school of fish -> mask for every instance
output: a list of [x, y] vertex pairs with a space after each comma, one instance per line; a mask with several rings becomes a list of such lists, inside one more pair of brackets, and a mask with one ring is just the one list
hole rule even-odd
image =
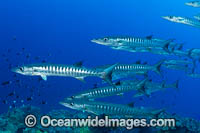
[[[133, 53], [150, 53], [164, 56], [165, 57], [153, 65], [153, 63], [141, 62], [141, 60], [128, 64], [120, 63], [116, 62], [115, 64], [108, 64], [92, 68], [88, 68], [82, 65], [82, 63], [76, 63], [71, 65], [59, 64], [49, 64], [45, 63], [39, 64], [29, 64], [20, 66], [12, 69], [13, 72], [24, 75], [31, 76], [39, 76], [46, 81], [47, 77], [54, 76], [69, 77], [73, 77], [79, 80], [84, 82], [84, 77], [98, 77], [105, 81], [108, 85], [93, 88], [74, 94], [69, 97], [65, 98], [60, 104], [66, 107], [77, 110], [81, 111], [85, 111], [93, 114], [100, 115], [123, 116], [140, 117], [150, 116], [151, 117], [156, 117], [160, 113], [164, 111], [163, 109], [151, 109], [140, 107], [136, 107], [130, 104], [126, 106], [117, 104], [107, 103], [95, 101], [95, 99], [117, 95], [122, 96], [126, 93], [131, 91], [135, 92], [133, 98], [141, 97], [145, 96], [150, 98], [152, 94], [169, 88], [179, 89], [179, 80], [175, 81], [170, 84], [166, 83], [163, 79], [163, 75], [161, 68], [167, 69], [180, 70], [184, 71], [187, 76], [194, 78], [200, 78], [200, 74], [196, 73], [196, 67], [200, 60], [200, 49], [196, 48], [186, 49], [182, 48], [184, 44], [179, 44], [175, 42], [173, 38], [164, 39], [156, 38], [152, 35], [148, 35], [144, 37], [125, 36], [107, 36], [103, 37], [95, 38], [91, 40], [92, 43], [102, 45], [110, 48], [114, 50], [121, 50]], [[200, 14], [196, 14], [193, 19], [188, 17], [176, 16], [161, 16], [165, 19], [173, 22], [180, 23], [188, 25], [195, 27], [200, 28]], [[150, 72], [153, 72], [162, 79], [162, 82], [153, 81], [150, 77]], [[199, 1], [186, 2], [185, 5], [198, 8], [200, 5]], [[175, 59], [167, 58], [169, 57], [175, 57]]]

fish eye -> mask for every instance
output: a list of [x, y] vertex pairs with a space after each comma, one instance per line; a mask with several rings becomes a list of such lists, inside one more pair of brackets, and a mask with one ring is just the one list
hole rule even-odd
[[72, 99], [76, 98], [74, 97], [76, 96], [71, 96]]
[[104, 38], [104, 41], [107, 41], [108, 39], [109, 38]]
[[19, 71], [23, 71], [23, 68], [22, 67], [18, 68], [21, 70]]
[[170, 16], [168, 17], [171, 19], [174, 17]]
[[71, 106], [75, 105], [73, 104], [75, 103], [70, 103]]

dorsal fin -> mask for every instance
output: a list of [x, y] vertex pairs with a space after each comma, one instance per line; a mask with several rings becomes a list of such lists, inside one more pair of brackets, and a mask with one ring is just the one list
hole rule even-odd
[[163, 81], [162, 80], [161, 86], [163, 90], [165, 87], [165, 83], [167, 82]]
[[194, 48], [190, 49], [189, 48], [188, 55], [191, 59], [191, 57], [192, 53], [194, 49]]
[[132, 102], [128, 104], [126, 104], [130, 107], [134, 107], [136, 105], [134, 104], [136, 103]]
[[139, 59], [137, 62], [136, 60], [136, 64], [141, 64], [141, 61]]
[[150, 36], [146, 36], [146, 39], [151, 40], [153, 37], [153, 35], [148, 35]]
[[116, 85], [121, 85], [121, 81], [119, 81], [114, 84]]
[[80, 61], [75, 63], [74, 62], [73, 66], [80, 67], [82, 67], [83, 63], [83, 61]]
[[147, 65], [147, 62], [144, 62], [143, 65]]
[[94, 84], [92, 89], [96, 89], [97, 88], [97, 84], [96, 83]]

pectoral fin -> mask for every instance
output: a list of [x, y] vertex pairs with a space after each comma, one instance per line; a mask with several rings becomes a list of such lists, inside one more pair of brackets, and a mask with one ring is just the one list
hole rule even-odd
[[47, 80], [47, 76], [45, 75], [41, 75], [41, 78], [46, 81]]
[[76, 79], [81, 80], [79, 81], [85, 82], [84, 79], [84, 77], [76, 77]]
[[139, 92], [137, 93], [132, 97], [139, 97], [144, 95], [145, 94]]
[[133, 108], [135, 105], [135, 104], [136, 103], [132, 102], [128, 104], [128, 106]]
[[82, 67], [83, 63], [83, 61], [80, 61], [73, 64], [73, 65], [77, 67]]
[[124, 93], [118, 93], [120, 94], [116, 94], [119, 96], [123, 96]]
[[145, 37], [147, 38], [145, 39], [152, 40], [153, 36], [154, 35], [150, 35]]

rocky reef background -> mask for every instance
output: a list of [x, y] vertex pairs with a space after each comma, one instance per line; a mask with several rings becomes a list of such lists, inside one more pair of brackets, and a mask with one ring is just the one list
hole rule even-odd
[[[200, 132], [200, 122], [193, 119], [187, 118], [183, 118], [179, 116], [174, 115], [176, 114], [171, 115], [167, 113], [163, 113], [159, 115], [159, 118], [176, 118], [176, 128], [171, 128], [173, 129], [167, 128], [135, 128], [131, 130], [128, 130], [124, 128], [102, 128], [98, 127], [94, 128], [90, 127], [53, 127], [45, 128], [38, 124], [33, 128], [29, 128], [24, 124], [24, 120], [27, 115], [32, 114], [39, 118], [43, 115], [40, 110], [39, 108], [31, 106], [26, 106], [18, 108], [17, 108], [10, 110], [6, 113], [0, 115], [0, 132], [4, 132], [13, 133], [15, 132], [20, 133], [50, 133], [70, 132], [81, 133], [94, 133], [92, 132], [99, 133], [105, 132], [116, 133], [121, 132], [142, 133], [149, 133], [153, 132], [162, 133], [188, 133], [193, 132], [195, 133]], [[53, 110], [48, 113], [49, 114], [44, 114], [49, 116], [52, 118], [87, 118], [87, 116], [92, 114], [84, 113], [79, 111], [75, 111], [71, 112], [67, 110]]]

